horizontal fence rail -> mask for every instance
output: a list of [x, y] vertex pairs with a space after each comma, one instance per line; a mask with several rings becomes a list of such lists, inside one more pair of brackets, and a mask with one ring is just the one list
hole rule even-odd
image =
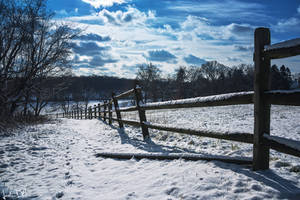
[[[254, 91], [233, 93], [193, 98], [142, 104], [142, 90], [136, 84], [134, 88], [118, 95], [112, 94], [112, 98], [99, 104], [82, 109], [78, 108], [68, 112], [55, 114], [66, 118], [85, 119], [99, 118], [111, 125], [113, 121], [118, 122], [120, 129], [125, 124], [132, 126], [141, 127], [144, 139], [150, 138], [148, 129], [153, 129], [183, 134], [220, 139], [251, 144], [253, 144], [253, 162], [248, 157], [244, 163], [252, 164], [253, 170], [263, 170], [269, 168], [269, 148], [283, 153], [295, 156], [300, 157], [300, 142], [280, 137], [270, 135], [270, 113], [271, 105], [277, 105], [300, 106], [300, 89], [296, 90], [270, 90], [269, 84], [270, 68], [270, 59], [284, 58], [300, 54], [300, 39], [296, 39], [270, 45], [270, 34], [269, 29], [263, 28], [259, 28], [255, 30], [254, 45], [255, 49], [254, 56], [255, 70], [254, 77]], [[187, 128], [170, 127], [165, 125], [147, 122], [145, 111], [150, 110], [173, 109], [185, 108], [210, 107], [236, 105], [242, 105], [244, 104], [254, 104], [254, 133], [226, 132], [220, 132], [208, 130], [195, 130]], [[154, 158], [159, 159], [165, 158], [172, 159], [181, 157], [178, 155], [172, 157], [164, 155], [153, 155], [121, 154], [101, 153], [97, 155], [105, 157], [130, 158], [133, 156], [143, 158], [145, 157], [150, 159]], [[134, 106], [120, 108], [118, 100], [129, 97], [133, 97], [135, 102]], [[122, 119], [121, 113], [126, 112], [131, 112], [138, 111], [139, 121]], [[200, 156], [196, 159], [207, 159]], [[194, 160], [193, 156], [187, 159]], [[112, 116], [114, 112], [116, 117]]]
[[300, 106], [300, 90], [275, 90], [273, 91], [269, 91], [265, 92], [266, 98], [269, 104], [280, 105], [299, 106]]
[[242, 92], [240, 93], [233, 93], [203, 97], [192, 98], [188, 99], [176, 100], [162, 102], [154, 103], [149, 103], [141, 106], [142, 109], [147, 110], [169, 109], [179, 108], [183, 108], [204, 107], [208, 107], [223, 106], [232, 105], [245, 104], [249, 104], [253, 103], [253, 92]]
[[134, 94], [134, 89], [130, 89], [132, 90], [129, 90], [114, 97], [117, 99], [119, 99], [127, 97], [133, 94]]
[[283, 153], [295, 156], [300, 157], [300, 142], [298, 141], [293, 140], [275, 136], [265, 135], [264, 136], [264, 143], [270, 146], [270, 148]]
[[296, 38], [296, 39], [289, 40], [271, 45], [268, 45], [264, 46], [264, 53], [268, 58], [273, 59], [277, 59], [286, 58], [288, 57], [300, 55], [300, 38]]

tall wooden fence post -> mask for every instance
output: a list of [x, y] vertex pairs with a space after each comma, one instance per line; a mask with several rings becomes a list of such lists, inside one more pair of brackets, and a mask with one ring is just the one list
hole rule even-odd
[[83, 112], [81, 108], [80, 111], [80, 119], [83, 119]]
[[142, 96], [140, 88], [137, 88], [137, 84], [135, 84], [134, 89], [136, 104], [138, 111], [140, 122], [142, 130], [143, 138], [145, 140], [150, 138], [149, 133], [148, 127], [143, 123], [146, 122], [147, 122], [146, 117], [145, 110], [141, 109], [140, 104], [140, 103], [142, 100]]
[[99, 102], [98, 105], [98, 115], [101, 120], [101, 109], [100, 111], [101, 107]]
[[109, 125], [113, 124], [112, 123], [112, 104], [109, 100], [108, 111], [109, 109]]
[[98, 106], [94, 105], [94, 114], [95, 120], [97, 117], [97, 107]]
[[79, 111], [79, 107], [77, 107], [77, 119], [79, 119], [79, 114], [80, 116]]
[[106, 123], [106, 112], [107, 104], [106, 106], [107, 101], [105, 99], [104, 104], [104, 120]]
[[270, 44], [270, 33], [269, 29], [265, 28], [257, 28], [255, 31], [254, 42], [254, 46], [255, 50], [254, 55], [255, 68], [254, 87], [254, 128], [253, 165], [253, 170], [262, 170], [269, 169], [269, 146], [263, 143], [263, 134], [270, 134], [270, 104], [268, 104], [265, 97], [264, 92], [269, 90], [270, 88], [269, 78], [270, 74], [270, 59], [263, 54], [264, 46]]
[[73, 109], [71, 112], [71, 117], [73, 120]]
[[90, 119], [92, 119], [93, 118], [92, 113], [92, 106], [90, 106]]
[[91, 119], [91, 106], [89, 106], [88, 111], [88, 119]]
[[85, 108], [85, 119], [87, 119], [87, 105]]
[[116, 113], [119, 125], [119, 128], [123, 128], [124, 126], [123, 127], [123, 122], [120, 120], [122, 120], [121, 118], [121, 114], [119, 110], [119, 106], [118, 101], [115, 97], [115, 95], [116, 94], [112, 93], [112, 97], [114, 104], [115, 111]]

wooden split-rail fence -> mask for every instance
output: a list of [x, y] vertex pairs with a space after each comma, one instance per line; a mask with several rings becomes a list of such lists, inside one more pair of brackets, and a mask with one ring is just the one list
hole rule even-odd
[[[300, 106], [300, 90], [289, 91], [280, 90], [274, 91], [270, 91], [270, 60], [300, 55], [300, 39], [296, 39], [270, 45], [270, 31], [266, 28], [256, 28], [254, 36], [254, 46], [255, 50], [254, 55], [255, 70], [254, 81], [254, 92], [243, 92], [204, 97], [161, 102], [144, 104], [141, 104], [142, 96], [141, 88], [137, 87], [118, 95], [113, 94], [111, 99], [107, 101], [84, 110], [73, 110], [69, 112], [57, 114], [57, 117], [63, 117], [79, 119], [85, 119], [100, 118], [106, 121], [111, 125], [113, 120], [118, 122], [120, 128], [124, 128], [123, 124], [141, 127], [144, 139], [150, 138], [148, 128], [191, 135], [214, 138], [253, 144], [253, 157], [251, 161], [254, 170], [262, 170], [269, 169], [269, 150], [273, 149], [283, 153], [295, 156], [300, 157], [300, 142], [275, 136], [270, 136], [270, 114], [271, 104], [280, 105]], [[241, 133], [237, 132], [229, 133], [224, 133], [207, 130], [194, 130], [190, 129], [166, 126], [147, 122], [146, 114], [146, 110], [170, 109], [200, 107], [205, 107], [222, 106], [244, 104], [254, 104], [254, 133]], [[130, 107], [120, 108], [118, 100], [134, 94], [135, 101], [135, 105]], [[121, 117], [121, 112], [130, 112], [133, 111], [138, 111], [139, 121], [125, 120]], [[113, 118], [112, 112], [116, 112], [116, 118]]]

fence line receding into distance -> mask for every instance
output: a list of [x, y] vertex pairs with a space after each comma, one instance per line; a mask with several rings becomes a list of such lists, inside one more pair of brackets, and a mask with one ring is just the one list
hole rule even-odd
[[[271, 104], [278, 105], [283, 105], [300, 106], [300, 90], [289, 91], [285, 90], [270, 91], [270, 84], [269, 80], [270, 74], [270, 63], [271, 59], [285, 58], [292, 56], [300, 55], [300, 39], [294, 39], [276, 44], [270, 45], [270, 31], [266, 28], [256, 28], [254, 36], [254, 61], [255, 65], [254, 78], [254, 92], [243, 92], [226, 94], [211, 96], [161, 102], [142, 104], [142, 90], [137, 85], [132, 89], [118, 95], [113, 94], [111, 99], [101, 104], [95, 105], [94, 108], [90, 107], [83, 111], [78, 109], [65, 113], [59, 113], [57, 116], [80, 119], [86, 119], [99, 118], [111, 124], [113, 120], [118, 122], [120, 128], [124, 128], [123, 124], [141, 127], [144, 140], [150, 137], [148, 129], [154, 129], [191, 135], [221, 139], [253, 144], [253, 155], [252, 162], [253, 170], [264, 170], [269, 168], [269, 153], [270, 149], [295, 156], [300, 157], [300, 142], [275, 136], [270, 136], [270, 114]], [[209, 130], [195, 130], [183, 128], [172, 127], [164, 125], [151, 123], [147, 122], [146, 115], [146, 110], [170, 109], [200, 107], [209, 107], [233, 105], [246, 104], [254, 104], [254, 133], [245, 133], [233, 132], [231, 133], [217, 132]], [[117, 100], [134, 95], [135, 102], [135, 106], [120, 108]], [[139, 121], [126, 120], [122, 119], [121, 112], [138, 111]], [[116, 118], [113, 118], [112, 112], [116, 112]], [[244, 163], [242, 158], [240, 163]]]

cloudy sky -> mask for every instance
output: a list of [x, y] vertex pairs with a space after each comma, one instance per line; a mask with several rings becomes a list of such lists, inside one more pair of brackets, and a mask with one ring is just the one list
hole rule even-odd
[[[151, 62], [159, 67], [164, 74], [171, 73], [178, 67], [194, 65], [199, 66], [207, 61], [216, 60], [224, 65], [233, 66], [242, 63], [251, 64], [253, 55], [253, 32], [256, 27], [267, 27], [271, 29], [271, 42], [275, 43], [285, 40], [300, 37], [300, 0], [292, 0], [279, 1], [271, 0], [226, 0], [222, 1], [212, 0], [48, 0], [48, 8], [56, 13], [55, 19], [69, 23], [74, 27], [83, 28], [82, 35], [74, 41], [74, 56], [73, 61], [74, 73], [78, 75], [104, 75], [134, 78], [139, 65]], [[290, 68], [292, 72], [300, 72], [300, 56], [287, 59], [276, 60], [272, 62], [279, 65], [284, 64]]]

